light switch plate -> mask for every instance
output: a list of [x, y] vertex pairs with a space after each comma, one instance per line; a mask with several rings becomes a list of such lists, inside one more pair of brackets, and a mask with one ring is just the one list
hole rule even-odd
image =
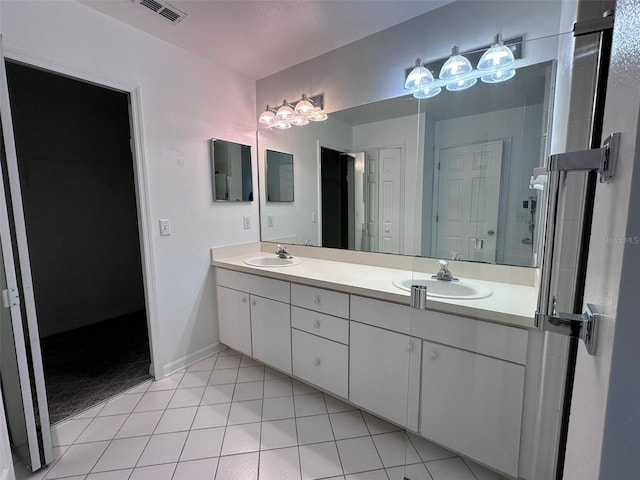
[[243, 223], [244, 229], [250, 229], [251, 227], [251, 225], [250, 216], [243, 216]]
[[267, 216], [267, 227], [273, 227], [273, 215], [269, 214]]
[[170, 236], [172, 233], [171, 228], [171, 224], [169, 219], [160, 219], [159, 221], [160, 233], [161, 236]]

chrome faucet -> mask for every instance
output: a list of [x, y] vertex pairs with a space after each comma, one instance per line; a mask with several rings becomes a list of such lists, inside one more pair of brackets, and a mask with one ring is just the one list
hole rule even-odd
[[279, 258], [288, 259], [293, 258], [286, 250], [281, 244], [278, 244], [276, 248], [275, 253]]
[[436, 275], [432, 275], [432, 277], [438, 280], [447, 281], [458, 281], [458, 277], [456, 279], [448, 268], [449, 263], [445, 260], [439, 260], [440, 269]]

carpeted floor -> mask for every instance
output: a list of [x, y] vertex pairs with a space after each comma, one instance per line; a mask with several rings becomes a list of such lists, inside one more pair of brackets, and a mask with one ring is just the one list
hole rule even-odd
[[52, 424], [75, 414], [149, 379], [150, 353], [145, 310], [70, 331], [43, 338], [41, 343], [50, 418]]

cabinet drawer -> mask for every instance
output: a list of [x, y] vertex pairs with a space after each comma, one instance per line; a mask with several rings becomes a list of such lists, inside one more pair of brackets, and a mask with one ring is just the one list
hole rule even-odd
[[216, 280], [218, 285], [245, 292], [285, 303], [290, 303], [290, 285], [288, 282], [266, 278], [225, 269], [216, 268]]
[[351, 295], [351, 307], [350, 318], [361, 323], [379, 327], [405, 334], [412, 334], [411, 327], [412, 314], [415, 310], [408, 306]]
[[345, 318], [349, 317], [349, 294], [293, 284], [291, 286], [291, 303], [296, 306], [339, 317]]
[[349, 324], [348, 320], [296, 307], [292, 307], [291, 314], [292, 327], [332, 340], [345, 344], [349, 344]]
[[348, 347], [344, 345], [309, 334], [292, 328], [292, 340], [293, 374], [298, 377], [323, 389], [344, 398], [348, 398]]

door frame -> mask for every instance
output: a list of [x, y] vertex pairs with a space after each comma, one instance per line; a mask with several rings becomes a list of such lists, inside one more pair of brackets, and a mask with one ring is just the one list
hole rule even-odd
[[153, 253], [152, 221], [150, 211], [151, 199], [144, 145], [144, 133], [142, 117], [142, 111], [141, 88], [137, 86], [119, 82], [113, 79], [98, 76], [74, 69], [61, 64], [26, 55], [10, 48], [3, 48], [3, 56], [2, 61], [8, 60], [17, 62], [27, 66], [48, 71], [52, 73], [93, 84], [101, 87], [120, 91], [127, 94], [129, 98], [129, 118], [131, 133], [131, 149], [134, 171], [134, 177], [143, 278], [143, 286], [145, 294], [145, 304], [151, 361], [149, 373], [155, 378], [160, 378], [162, 374], [162, 366], [158, 335], [159, 326], [157, 310], [158, 296], [155, 259]]

